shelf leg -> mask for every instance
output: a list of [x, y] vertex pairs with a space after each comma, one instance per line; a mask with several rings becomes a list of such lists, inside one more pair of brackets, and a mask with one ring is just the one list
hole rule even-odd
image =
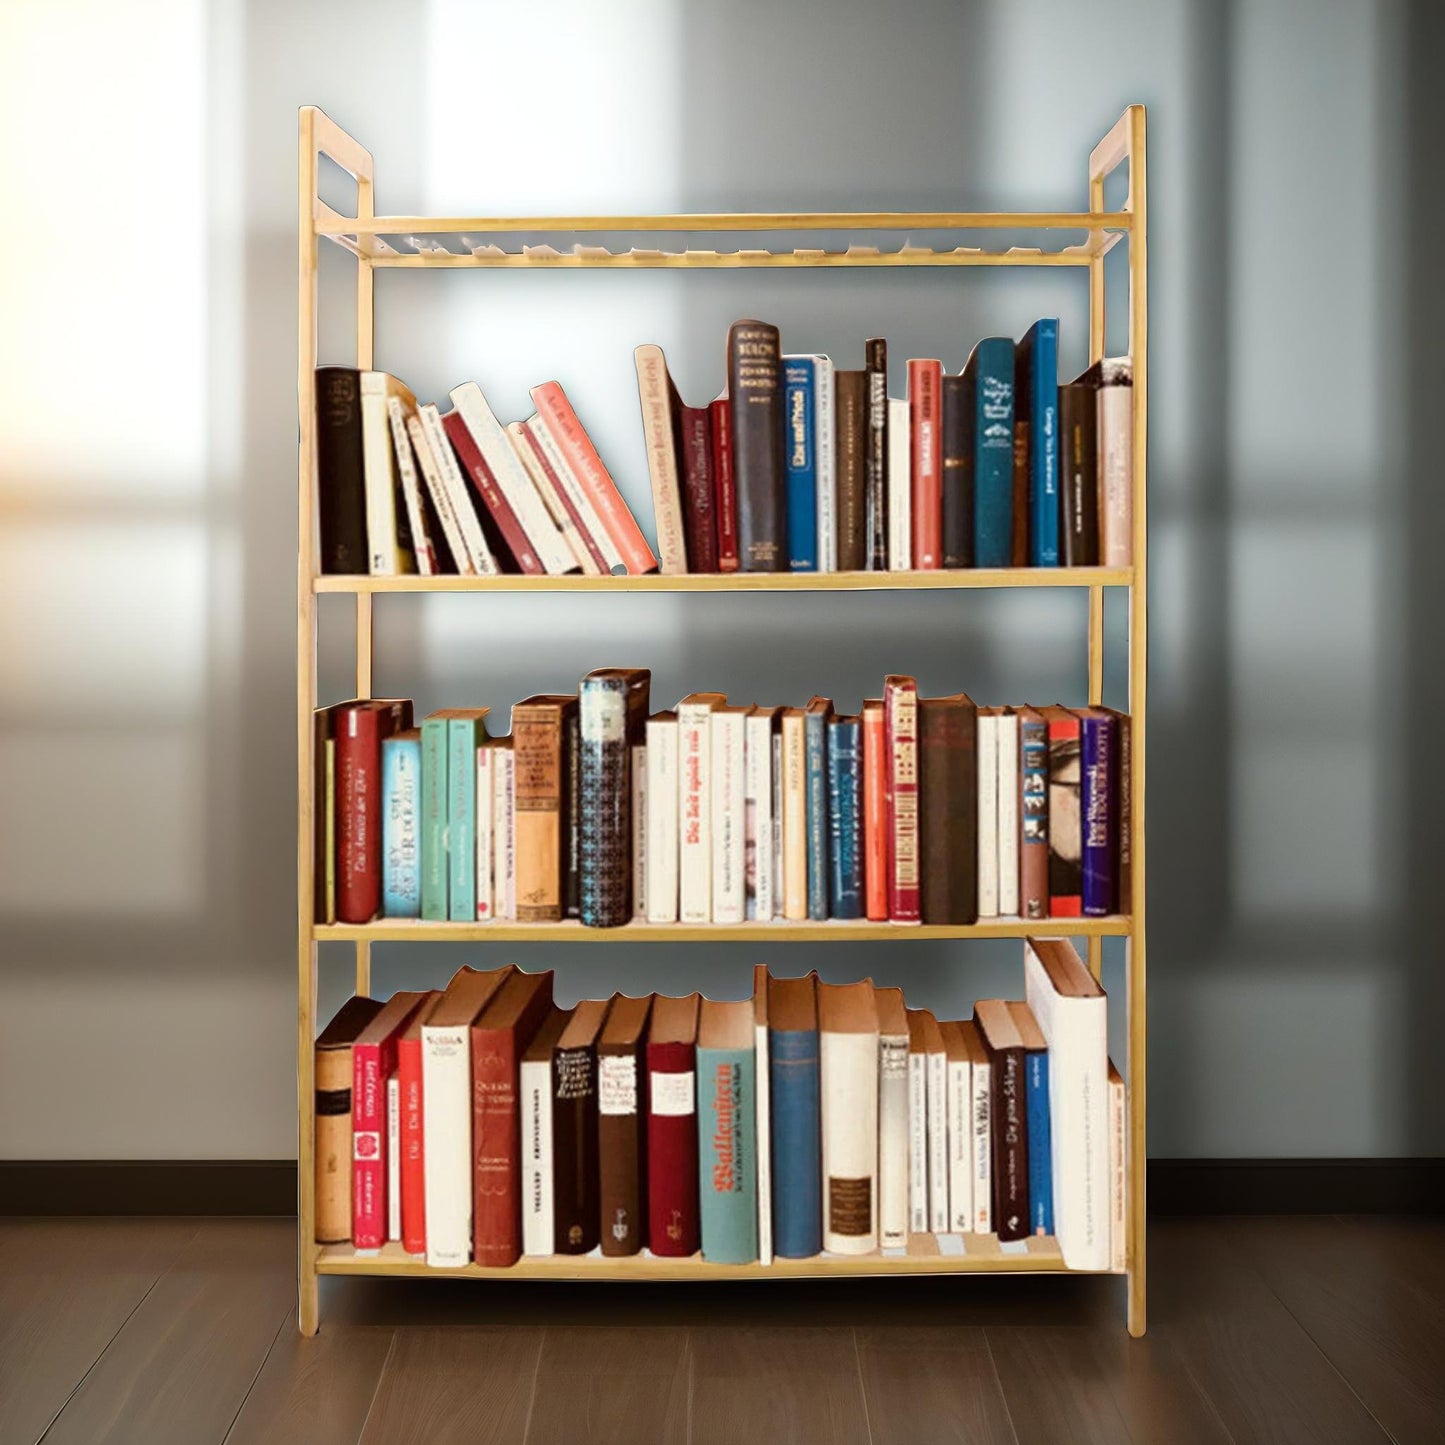
[[315, 1336], [319, 1328], [319, 1279], [313, 1258], [314, 1246], [308, 1248], [304, 1240], [300, 1265], [300, 1283], [298, 1307], [298, 1321], [300, 1333], [307, 1338]]

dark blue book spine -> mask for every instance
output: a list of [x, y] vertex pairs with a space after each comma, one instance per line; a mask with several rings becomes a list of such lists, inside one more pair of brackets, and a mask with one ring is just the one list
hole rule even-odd
[[822, 1252], [819, 1036], [816, 1031], [771, 1031], [769, 1041], [774, 1250], [779, 1257], [806, 1258]]
[[1058, 360], [1058, 319], [1040, 319], [1026, 335], [1020, 346], [1027, 349], [1029, 396], [1016, 398], [1016, 405], [1027, 407], [1030, 479], [1029, 514], [1029, 558], [1031, 566], [1058, 566], [1060, 562], [1059, 423]]
[[974, 469], [975, 499], [975, 566], [982, 568], [1002, 568], [1010, 566], [1012, 539], [1012, 486], [1014, 427], [1014, 348], [1009, 338], [988, 338], [978, 343], [971, 358], [975, 387]]
[[1051, 1131], [1047, 1051], [1033, 1050], [1026, 1054], [1025, 1077], [1030, 1229], [1035, 1234], [1054, 1235], [1051, 1146]]
[[790, 569], [795, 572], [816, 572], [818, 568], [817, 543], [817, 463], [815, 447], [815, 363], [813, 358], [785, 358], [785, 434], [787, 449], [787, 527]]
[[1084, 916], [1105, 916], [1118, 911], [1114, 795], [1117, 744], [1116, 719], [1106, 714], [1087, 713], [1081, 718], [1080, 735], [1081, 768], [1082, 908]]
[[820, 710], [805, 714], [805, 727], [808, 913], [810, 920], [825, 921], [829, 916], [829, 827], [826, 779], [826, 714]]
[[861, 830], [861, 723], [858, 719], [835, 720], [828, 728], [828, 785], [830, 812], [830, 844], [832, 917], [847, 920], [863, 918]]

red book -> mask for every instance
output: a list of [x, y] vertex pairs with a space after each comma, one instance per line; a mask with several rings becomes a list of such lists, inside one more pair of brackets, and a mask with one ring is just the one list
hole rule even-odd
[[421, 1255], [425, 1254], [425, 1196], [423, 1110], [422, 1028], [442, 994], [433, 991], [415, 1012], [397, 1039], [396, 1067], [400, 1094], [400, 1158], [402, 1243], [405, 1252]]
[[358, 1249], [380, 1249], [387, 1237], [389, 1171], [398, 1163], [388, 1157], [387, 1081], [396, 1068], [398, 1035], [429, 995], [425, 993], [398, 993], [390, 999], [357, 1037], [353, 1045], [352, 1122], [353, 1159], [352, 1174], [352, 1244]]
[[1048, 876], [1050, 917], [1077, 917], [1082, 915], [1082, 878], [1083, 856], [1081, 778], [1082, 771], [1080, 719], [1076, 713], [1059, 705], [1038, 708], [1047, 725], [1048, 747]]
[[729, 398], [723, 394], [710, 404], [713, 457], [713, 484], [718, 544], [718, 569], [722, 572], [739, 571], [736, 488], [733, 467]]
[[411, 703], [398, 700], [366, 700], [348, 704], [337, 710], [335, 747], [336, 917], [342, 923], [363, 924], [371, 922], [381, 907], [382, 839], [381, 740], [411, 726]]
[[713, 472], [713, 449], [709, 408], [693, 408], [679, 403], [675, 408], [685, 532], [689, 570], [693, 573], [713, 574], [720, 571]]
[[910, 405], [911, 445], [912, 566], [919, 570], [939, 569], [942, 564], [942, 451], [941, 418], [942, 367], [938, 359], [910, 359], [908, 363], [908, 392]]
[[546, 571], [520, 524], [513, 509], [495, 480], [462, 416], [453, 409], [442, 416], [442, 423], [463, 470], [468, 474], [521, 573], [542, 576]]
[[628, 574], [639, 575], [657, 570], [657, 560], [560, 385], [553, 380], [533, 388], [530, 395], [539, 413], [545, 420], [559, 448], [621, 557]]
[[533, 429], [534, 418], [520, 425], [531, 453], [537, 465], [546, 475], [576, 529], [577, 533], [602, 576], [610, 575], [610, 568], [570, 494], [558, 476]]
[[870, 921], [885, 921], [889, 918], [888, 885], [889, 876], [887, 836], [888, 830], [887, 796], [887, 752], [884, 706], [881, 700], [866, 700], [863, 709], [863, 781], [865, 914]]
[[700, 995], [693, 994], [683, 998], [655, 998], [646, 1049], [647, 1073], [648, 1244], [656, 1256], [687, 1257], [700, 1249], [698, 1150], [695, 1067]]
[[921, 914], [919, 859], [919, 809], [916, 681], [909, 677], [893, 675], [886, 678], [884, 699], [887, 764], [885, 771], [887, 810], [888, 888], [889, 914], [892, 922], [920, 922]]
[[511, 975], [471, 1027], [473, 1099], [473, 1254], [478, 1265], [509, 1266], [521, 1255], [521, 1208], [520, 1121], [518, 1109], [519, 1069], [522, 1056], [552, 1007], [553, 972]]

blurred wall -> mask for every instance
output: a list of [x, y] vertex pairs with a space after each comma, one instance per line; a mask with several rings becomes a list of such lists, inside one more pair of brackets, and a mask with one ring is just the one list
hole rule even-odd
[[[1441, 1152], [1438, 950], [1402, 912], [1433, 883], [1433, 771], [1403, 737], [1407, 719], [1436, 702], [1439, 506], [1425, 428], [1439, 397], [1440, 282], [1413, 237], [1429, 234], [1440, 24], [1430, 6], [1294, 0], [1022, 0], [553, 4], [546, 11], [461, 1], [7, 0], [0, 8], [0, 183], [16, 248], [0, 274], [0, 1157], [286, 1157], [294, 1148], [294, 682], [296, 106], [318, 103], [374, 152], [379, 209], [394, 212], [1083, 207], [1086, 154], [1130, 100], [1150, 106], [1151, 294], [1150, 1143], [1155, 1156], [1402, 1155]], [[380, 273], [377, 360], [430, 398], [475, 377], [504, 418], [528, 412], [527, 387], [559, 377], [634, 504], [650, 516], [630, 349], [655, 339], [694, 402], [721, 389], [725, 325], [742, 314], [778, 320], [788, 347], [859, 367], [865, 336], [888, 335], [898, 396], [908, 355], [938, 355], [956, 369], [977, 337], [1060, 314], [1067, 372], [1086, 360], [1083, 274], [945, 272]], [[1082, 598], [943, 592], [920, 596], [767, 596], [380, 598], [376, 691], [414, 695], [421, 709], [565, 688], [598, 664], [651, 665], [657, 707], [705, 685], [758, 701], [799, 701], [816, 690], [852, 711], [889, 670], [985, 700], [1083, 701]], [[376, 949], [377, 988], [440, 982], [464, 960], [556, 967], [564, 1001], [611, 987], [745, 993], [757, 947], [501, 948]], [[1016, 947], [775, 947], [775, 966], [902, 982], [911, 1000], [949, 1011], [1018, 984]], [[322, 360], [350, 362], [351, 261], [324, 253]], [[323, 700], [349, 693], [347, 601], [323, 598]], [[349, 951], [322, 951], [323, 1011], [345, 997]], [[1111, 945], [1105, 983], [1121, 992], [1121, 959]]]

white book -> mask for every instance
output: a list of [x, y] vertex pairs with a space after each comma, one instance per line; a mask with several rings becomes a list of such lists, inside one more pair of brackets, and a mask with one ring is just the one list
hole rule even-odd
[[653, 923], [672, 923], [678, 920], [678, 809], [680, 798], [678, 771], [678, 723], [675, 713], [665, 712], [649, 719], [646, 728], [647, 771], [646, 878], [647, 919]]
[[548, 575], [559, 575], [575, 569], [577, 563], [515, 450], [476, 382], [467, 382], [452, 389], [449, 395], [488, 468]]
[[849, 1255], [872, 1253], [877, 1247], [878, 1105], [878, 1026], [871, 982], [849, 985], [818, 984], [821, 1121], [824, 1251]]
[[1133, 409], [1132, 364], [1129, 357], [1103, 359], [1100, 364], [1100, 383], [1096, 403], [1098, 495], [1097, 500], [1100, 540], [1099, 561], [1105, 567], [1128, 567], [1132, 559], [1133, 505], [1132, 493]]
[[778, 809], [782, 817], [782, 916], [789, 921], [806, 920], [808, 915], [807, 858], [808, 825], [807, 814], [807, 778], [805, 717], [801, 709], [787, 708], [780, 715], [781, 761], [781, 789], [778, 799]]
[[946, 1233], [949, 1228], [948, 1107], [947, 1055], [943, 1048], [937, 1024], [932, 1022], [927, 1057], [927, 1077], [929, 1220], [932, 1233]]
[[977, 717], [977, 778], [978, 914], [980, 918], [996, 917], [999, 912], [998, 798], [998, 734], [996, 713], [980, 708]]
[[440, 472], [422, 416], [419, 412], [406, 418], [406, 430], [419, 468], [437, 514], [447, 546], [460, 575], [477, 575], [477, 568], [468, 549], [450, 493]]
[[945, 1034], [947, 1080], [948, 1226], [950, 1232], [970, 1232], [973, 1224], [973, 1164], [972, 1067], [964, 1037], [963, 1025], [955, 1023], [941, 1025]]
[[973, 1164], [972, 1192], [975, 1233], [992, 1233], [992, 1070], [980, 1041], [972, 1063], [972, 1130]]
[[773, 1256], [771, 1156], [770, 1062], [768, 1000], [768, 973], [766, 965], [755, 965], [753, 979], [754, 1035], [755, 1043], [755, 1074], [754, 1079], [756, 1140], [755, 1144], [759, 1263], [771, 1264]]
[[471, 569], [477, 575], [496, 576], [500, 570], [485, 539], [475, 507], [436, 405], [427, 403], [417, 410], [430, 457], [440, 478], [440, 485], [448, 497]]
[[911, 470], [911, 419], [908, 401], [890, 398], [888, 402], [889, 420], [888, 443], [888, 549], [889, 571], [906, 571], [912, 569], [911, 506], [912, 481]]
[[909, 1234], [909, 1043], [906, 1014], [901, 988], [876, 988], [875, 993], [880, 1030], [878, 1067], [879, 1083], [879, 1231], [881, 1248], [906, 1248]]
[[1051, 1158], [1053, 1175], [1055, 1230], [1066, 1266], [1074, 1269], [1108, 1269], [1111, 1250], [1109, 1188], [1107, 998], [1068, 940], [1039, 938], [1025, 942], [1025, 997], [1048, 1047]]
[[647, 884], [646, 855], [647, 833], [647, 752], [645, 745], [635, 745], [631, 751], [631, 775], [632, 861], [634, 902], [633, 917], [641, 921], [647, 918], [646, 888]]
[[1108, 1065], [1110, 1213], [1110, 1267], [1117, 1271], [1126, 1268], [1127, 1250], [1127, 1160], [1128, 1156], [1126, 1095], [1124, 1081], [1111, 1061]]
[[494, 781], [497, 770], [497, 757], [503, 749], [485, 745], [478, 748], [475, 813], [476, 871], [475, 892], [477, 921], [492, 921], [495, 916], [494, 882], [495, 878], [494, 844], [496, 821], [496, 808], [494, 794]]
[[585, 575], [601, 575], [601, 569], [584, 542], [571, 515], [566, 506], [523, 422], [511, 422], [504, 430], [553, 521], [558, 528], [578, 569]]
[[398, 1075], [394, 1071], [387, 1079], [387, 1127], [388, 1241], [399, 1241], [401, 1237], [401, 1167], [400, 1083]]
[[472, 1196], [472, 1093], [468, 1022], [451, 1025], [422, 1024], [424, 1183], [426, 1222], [426, 1263], [433, 1268], [466, 1266], [471, 1256]]
[[817, 538], [818, 572], [825, 573], [837, 572], [837, 521], [835, 411], [835, 367], [830, 357], [815, 353], [814, 419], [817, 504]]
[[529, 1048], [518, 1068], [519, 1107], [522, 1130], [521, 1137], [522, 1254], [550, 1256], [554, 1253], [554, 1223], [552, 1058], [549, 1050], [545, 1057], [531, 1057], [533, 1050]]
[[360, 375], [363, 469], [370, 576], [391, 576], [414, 571], [413, 555], [401, 546], [397, 514], [397, 498], [400, 486], [387, 402], [388, 396], [396, 395], [415, 405], [412, 393], [397, 379], [384, 372], [363, 370]]
[[678, 704], [678, 753], [679, 919], [684, 923], [712, 923], [712, 863], [713, 843], [711, 809], [711, 713], [726, 700], [720, 694], [693, 694]]
[[1018, 714], [1004, 709], [996, 719], [997, 726], [998, 912], [1001, 916], [1016, 917], [1020, 912], [1020, 824], [1019, 813], [1021, 788]]
[[743, 923], [746, 915], [746, 728], [748, 709], [719, 706], [711, 715], [710, 763], [712, 784], [711, 813], [713, 844], [712, 869], [712, 918], [715, 923]]
[[591, 538], [601, 553], [611, 574], [625, 568], [620, 553], [585, 490], [563, 454], [548, 423], [537, 413], [524, 423], [537, 441], [560, 485], [571, 501]]
[[514, 920], [516, 916], [515, 877], [515, 754], [511, 748], [497, 748], [494, 763], [493, 788], [493, 854], [494, 862], [493, 903], [494, 917], [503, 920]]
[[407, 427], [408, 415], [415, 413], [414, 397], [408, 407], [399, 395], [393, 393], [387, 396], [387, 412], [402, 496], [413, 543], [414, 560], [420, 575], [435, 575], [438, 570], [436, 554], [421, 493], [422, 481], [419, 476]]
[[775, 708], [753, 708], [746, 719], [745, 778], [746, 917], [769, 922], [774, 913], [773, 864], [773, 807], [772, 774]]
[[930, 1225], [929, 1199], [928, 1096], [927, 1088], [928, 1062], [920, 1021], [916, 1018], [917, 1010], [909, 1010], [910, 1042], [908, 1069], [909, 1173], [908, 1181], [909, 1229], [910, 1234], [928, 1233]]

